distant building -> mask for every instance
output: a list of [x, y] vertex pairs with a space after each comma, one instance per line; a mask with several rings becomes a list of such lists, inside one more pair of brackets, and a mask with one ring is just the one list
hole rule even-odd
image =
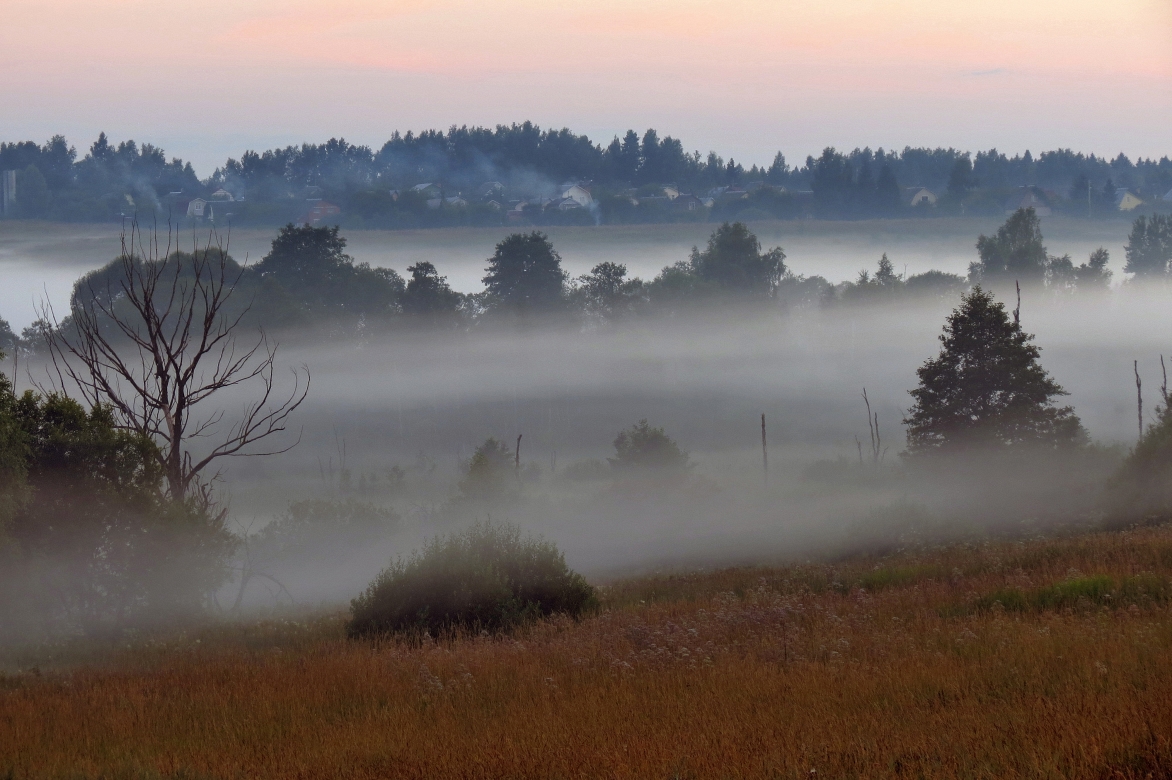
[[482, 184], [476, 191], [481, 199], [492, 198], [498, 198], [504, 193], [504, 187], [502, 183], [495, 181], [489, 181]]
[[15, 215], [16, 203], [16, 170], [0, 171], [0, 216], [11, 216]]
[[672, 200], [672, 205], [673, 209], [683, 212], [693, 212], [704, 208], [704, 204], [700, 199], [693, 195], [684, 193], [678, 193], [676, 197]]
[[575, 184], [565, 189], [562, 194], [562, 198], [573, 200], [579, 207], [590, 207], [594, 202], [589, 188], [580, 184]]
[[331, 221], [331, 218], [338, 217], [341, 212], [341, 207], [323, 200], [310, 200], [308, 210], [300, 220], [303, 224], [311, 226], [317, 226], [324, 221]]
[[912, 207], [931, 206], [936, 206], [938, 198], [936, 194], [930, 190], [924, 187], [917, 186], [915, 187], [909, 187], [904, 189], [903, 199], [904, 203]]
[[1006, 217], [1021, 209], [1033, 208], [1038, 217], [1050, 216], [1052, 212], [1050, 204], [1037, 188], [1029, 186], [1022, 186], [1002, 204]]
[[1115, 194], [1115, 207], [1120, 211], [1131, 211], [1138, 207], [1143, 205], [1144, 201], [1126, 189], [1118, 189]]
[[203, 219], [206, 215], [208, 202], [202, 198], [194, 198], [187, 203], [186, 216], [196, 219]]
[[444, 205], [451, 207], [467, 207], [467, 201], [459, 196], [453, 196], [444, 198], [432, 198], [427, 200], [427, 206], [432, 209], [437, 209]]
[[431, 198], [435, 198], [441, 196], [441, 189], [437, 184], [426, 182], [411, 187], [411, 192]]
[[220, 188], [211, 195], [209, 199], [216, 201], [223, 201], [232, 202], [236, 200], [233, 194], [222, 188]]
[[500, 201], [493, 199], [485, 201], [484, 205], [497, 210], [504, 210], [504, 206]]

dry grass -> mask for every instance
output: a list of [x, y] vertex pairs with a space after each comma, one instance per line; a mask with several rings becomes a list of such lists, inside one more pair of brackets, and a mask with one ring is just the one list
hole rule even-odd
[[186, 639], [122, 651], [84, 668], [11, 676], [0, 682], [0, 769], [18, 777], [165, 777], [268, 778], [485, 777], [533, 778], [808, 777], [1136, 778], [1172, 776], [1172, 629], [1168, 583], [1172, 581], [1172, 530], [1151, 529], [1057, 540], [994, 544], [824, 566], [735, 570], [622, 582], [605, 589], [605, 611], [580, 623], [555, 620], [508, 639], [470, 638], [418, 647], [344, 641], [340, 616], [216, 627]]

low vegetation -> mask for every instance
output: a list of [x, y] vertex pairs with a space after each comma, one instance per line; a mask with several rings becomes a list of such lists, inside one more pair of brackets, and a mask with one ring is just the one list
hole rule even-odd
[[405, 634], [415, 637], [445, 635], [457, 630], [497, 632], [515, 627], [555, 613], [577, 618], [595, 605], [594, 589], [578, 574], [568, 569], [564, 557], [552, 543], [523, 536], [517, 527], [477, 523], [465, 532], [436, 537], [420, 552], [389, 567], [352, 603], [352, 618], [346, 631], [353, 637]]
[[0, 680], [0, 770], [16, 777], [407, 777], [702, 777], [1148, 778], [1172, 773], [1172, 613], [1172, 528], [1163, 526], [1062, 538], [908, 551], [886, 558], [860, 557], [836, 563], [656, 575], [613, 583], [599, 590], [600, 612], [577, 621], [559, 616], [492, 637], [472, 631], [422, 643], [348, 640], [342, 617], [297, 615], [155, 639], [116, 651], [75, 648], [70, 663], [11, 672]]

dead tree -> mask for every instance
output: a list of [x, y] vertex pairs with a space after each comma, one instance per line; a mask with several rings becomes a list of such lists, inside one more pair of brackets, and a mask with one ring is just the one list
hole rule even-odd
[[767, 481], [769, 472], [766, 430], [766, 418], [764, 413], [761, 414], [761, 437], [763, 460], [763, 472], [765, 480]]
[[[871, 440], [871, 455], [873, 463], [878, 465], [885, 455], [886, 450], [882, 448], [877, 412], [872, 412], [867, 392], [864, 387], [862, 394], [866, 408]], [[859, 445], [861, 451], [861, 441]]]
[[[48, 302], [40, 306], [53, 367], [62, 390], [74, 384], [88, 403], [111, 406], [122, 427], [155, 441], [169, 499], [197, 499], [205, 509], [212, 505], [212, 486], [220, 472], [208, 476], [211, 467], [224, 457], [279, 454], [294, 445], [267, 447], [262, 443], [285, 430], [290, 417], [306, 398], [311, 380], [307, 366], [294, 371], [293, 389], [287, 396], [274, 394], [277, 345], [270, 343], [262, 330], [254, 343], [239, 347], [236, 334], [252, 303], [235, 306], [233, 298], [246, 267], [230, 261], [227, 243], [212, 232], [202, 250], [196, 245], [190, 255], [179, 252], [169, 228], [165, 250], [156, 231], [145, 237], [134, 222], [128, 235], [123, 232], [119, 276], [99, 290], [90, 282], [88, 299], [72, 299], [70, 321], [63, 328]], [[230, 388], [250, 386], [256, 391], [236, 421], [225, 421], [225, 410], [209, 405]], [[194, 455], [190, 445], [197, 439], [207, 443]]]

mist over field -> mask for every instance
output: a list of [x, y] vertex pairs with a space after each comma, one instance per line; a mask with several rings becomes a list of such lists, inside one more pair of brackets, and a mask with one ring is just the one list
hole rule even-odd
[[[558, 541], [572, 567], [601, 578], [639, 570], [790, 560], [1002, 531], [1092, 520], [1098, 511], [1093, 487], [1136, 436], [1132, 359], [1138, 359], [1150, 387], [1155, 387], [1172, 315], [1164, 290], [1129, 288], [1104, 295], [1057, 298], [1045, 289], [1026, 289], [1021, 302], [1023, 324], [1042, 348], [1042, 363], [1062, 386], [1098, 448], [1092, 454], [1062, 459], [1045, 453], [986, 459], [910, 477], [902, 465], [903, 426], [917, 367], [938, 352], [940, 328], [959, 297], [844, 307], [761, 310], [732, 306], [685, 317], [637, 319], [585, 330], [541, 323], [458, 332], [406, 330], [338, 340], [325, 329], [281, 332], [280, 368], [309, 367], [313, 389], [281, 442], [297, 446], [273, 457], [231, 460], [217, 486], [239, 534], [255, 533], [304, 500], [355, 500], [389, 508], [399, 515], [395, 532], [373, 544], [360, 543], [281, 571], [282, 592], [252, 586], [245, 604], [346, 602], [390, 559], [477, 518], [509, 521]], [[789, 268], [839, 281], [852, 278], [884, 252], [910, 275], [933, 268], [963, 274], [973, 257], [973, 235], [997, 225], [959, 219], [944, 223], [754, 224], [763, 246], [784, 245]], [[108, 229], [68, 229], [49, 235], [23, 224], [0, 234], [3, 262], [13, 281], [3, 292], [11, 312], [19, 295], [60, 301], [78, 275], [109, 260], [116, 240]], [[549, 230], [571, 277], [611, 259], [648, 278], [703, 242], [711, 225]], [[505, 231], [452, 230], [421, 232], [352, 232], [348, 248], [355, 260], [398, 269], [431, 257], [457, 289], [477, 290], [491, 246]], [[690, 476], [685, 481], [651, 485], [616, 481], [606, 471], [617, 433], [642, 419], [666, 430], [691, 456]], [[461, 501], [460, 485], [474, 450], [491, 435], [513, 450], [521, 434], [519, 489], [496, 501]], [[1084, 256], [1103, 244], [1122, 257], [1120, 227], [1054, 221], [1047, 224], [1049, 251]], [[255, 260], [266, 252], [271, 232], [243, 230], [231, 233], [231, 252]], [[229, 390], [215, 402], [230, 420], [248, 399]], [[865, 388], [878, 423], [877, 464], [862, 394]], [[24, 366], [17, 387], [46, 379], [42, 365]], [[762, 464], [760, 414], [768, 421], [769, 473]], [[23, 285], [22, 272], [46, 282], [42, 292]]]

